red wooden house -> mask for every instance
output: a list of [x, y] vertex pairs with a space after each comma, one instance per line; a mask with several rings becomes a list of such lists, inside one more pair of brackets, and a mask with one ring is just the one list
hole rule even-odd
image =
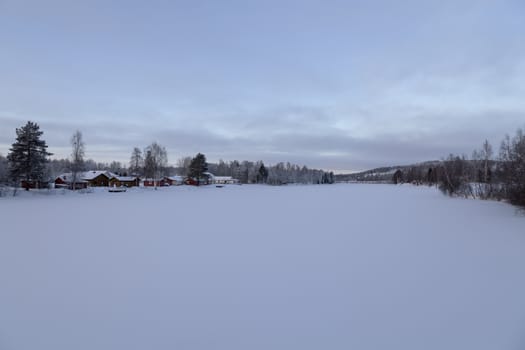
[[83, 189], [87, 188], [88, 184], [89, 183], [85, 180], [81, 180], [82, 173], [78, 174], [77, 179], [73, 185], [73, 175], [70, 173], [60, 175], [54, 180], [55, 188], [62, 188], [73, 189], [73, 187], [76, 189]]
[[157, 186], [158, 187], [167, 186], [171, 185], [164, 179], [157, 179], [157, 180], [149, 178], [150, 179], [144, 179], [143, 184], [144, 187], [153, 187]]

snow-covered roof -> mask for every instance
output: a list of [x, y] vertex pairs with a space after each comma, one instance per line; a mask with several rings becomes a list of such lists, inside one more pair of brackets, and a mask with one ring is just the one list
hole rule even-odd
[[234, 180], [232, 176], [214, 176], [214, 179], [218, 181], [223, 181]]
[[101, 175], [103, 175], [109, 178], [116, 177], [115, 175], [110, 173], [111, 172], [100, 170], [94, 170], [92, 171], [88, 171], [83, 173], [82, 175], [82, 179], [87, 180], [92, 180]]
[[[96, 178], [101, 175], [105, 175], [108, 179], [115, 178], [119, 178], [119, 176], [115, 174], [108, 171], [100, 170], [91, 170], [93, 171], [89, 171], [78, 173], [77, 176], [77, 182], [83, 182], [80, 180], [88, 181], [92, 180]], [[71, 181], [71, 180], [73, 176], [71, 172], [70, 173], [66, 173], [62, 174], [57, 177], [66, 182]], [[131, 179], [134, 180], [134, 178]]]
[[184, 179], [184, 177], [179, 175], [176, 175], [167, 177], [169, 179], [173, 181], [178, 181], [182, 182]]
[[[55, 180], [60, 179], [64, 182], [67, 183], [71, 183], [71, 182], [73, 179], [73, 174], [71, 173], [63, 173], [55, 178]], [[76, 183], [84, 183], [88, 181], [83, 180], [81, 174], [77, 174], [77, 178]]]
[[116, 176], [117, 180], [122, 181], [136, 181], [137, 179], [137, 177], [131, 176]]
[[71, 178], [72, 176], [72, 174], [70, 173], [63, 173], [65, 174], [60, 174], [60, 175], [56, 177], [56, 179], [60, 179], [64, 181], [65, 181]]

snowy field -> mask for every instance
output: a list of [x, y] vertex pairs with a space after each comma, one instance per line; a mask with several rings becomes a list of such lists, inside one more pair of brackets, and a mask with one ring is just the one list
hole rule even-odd
[[0, 344], [1, 350], [290, 349], [412, 349], [416, 350], [491, 349], [525, 349], [525, 217], [514, 208], [502, 203], [447, 198], [432, 188], [406, 186], [340, 185], [272, 187], [267, 186], [181, 187], [111, 193], [24, 196], [16, 198], [0, 198]]

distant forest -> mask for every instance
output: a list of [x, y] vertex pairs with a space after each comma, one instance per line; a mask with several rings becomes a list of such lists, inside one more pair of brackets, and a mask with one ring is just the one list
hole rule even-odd
[[496, 155], [492, 146], [486, 139], [482, 144], [481, 148], [473, 151], [471, 156], [451, 154], [443, 160], [426, 162], [413, 165], [384, 167], [353, 174], [341, 175], [336, 175], [336, 181], [343, 182], [378, 182], [399, 184], [404, 183], [435, 185], [446, 195], [485, 199], [506, 200], [513, 204], [525, 206], [525, 136], [522, 129], [518, 129], [513, 137], [507, 135], [500, 144], [499, 151]]

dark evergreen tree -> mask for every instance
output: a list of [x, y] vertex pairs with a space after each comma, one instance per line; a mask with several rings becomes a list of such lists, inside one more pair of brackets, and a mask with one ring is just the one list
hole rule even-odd
[[7, 182], [8, 174], [8, 164], [7, 160], [4, 156], [0, 154], [0, 185]]
[[525, 134], [522, 129], [518, 129], [515, 136], [511, 139], [508, 135], [501, 144], [500, 153], [500, 158], [498, 174], [502, 181], [502, 194], [503, 198], [507, 199], [513, 204], [525, 206]]
[[266, 183], [268, 178], [268, 171], [262, 162], [261, 165], [259, 168], [257, 176], [257, 182], [260, 183]]
[[437, 182], [437, 171], [434, 169], [430, 167], [427, 172], [427, 177], [426, 182], [429, 184], [433, 184]]
[[188, 176], [196, 180], [197, 186], [200, 184], [201, 180], [205, 178], [205, 172], [207, 172], [208, 168], [205, 156], [203, 154], [199, 153], [191, 160], [191, 162], [189, 168], [189, 172]]
[[392, 178], [392, 182], [395, 184], [403, 183], [403, 172], [399, 169], [395, 172], [394, 173]]
[[16, 142], [13, 143], [7, 158], [9, 163], [9, 178], [18, 185], [20, 181], [24, 181], [28, 189], [31, 184], [38, 186], [44, 179], [46, 171], [46, 164], [51, 153], [47, 152], [47, 146], [45, 141], [40, 139], [43, 133], [38, 124], [28, 121], [25, 126], [16, 129]]

